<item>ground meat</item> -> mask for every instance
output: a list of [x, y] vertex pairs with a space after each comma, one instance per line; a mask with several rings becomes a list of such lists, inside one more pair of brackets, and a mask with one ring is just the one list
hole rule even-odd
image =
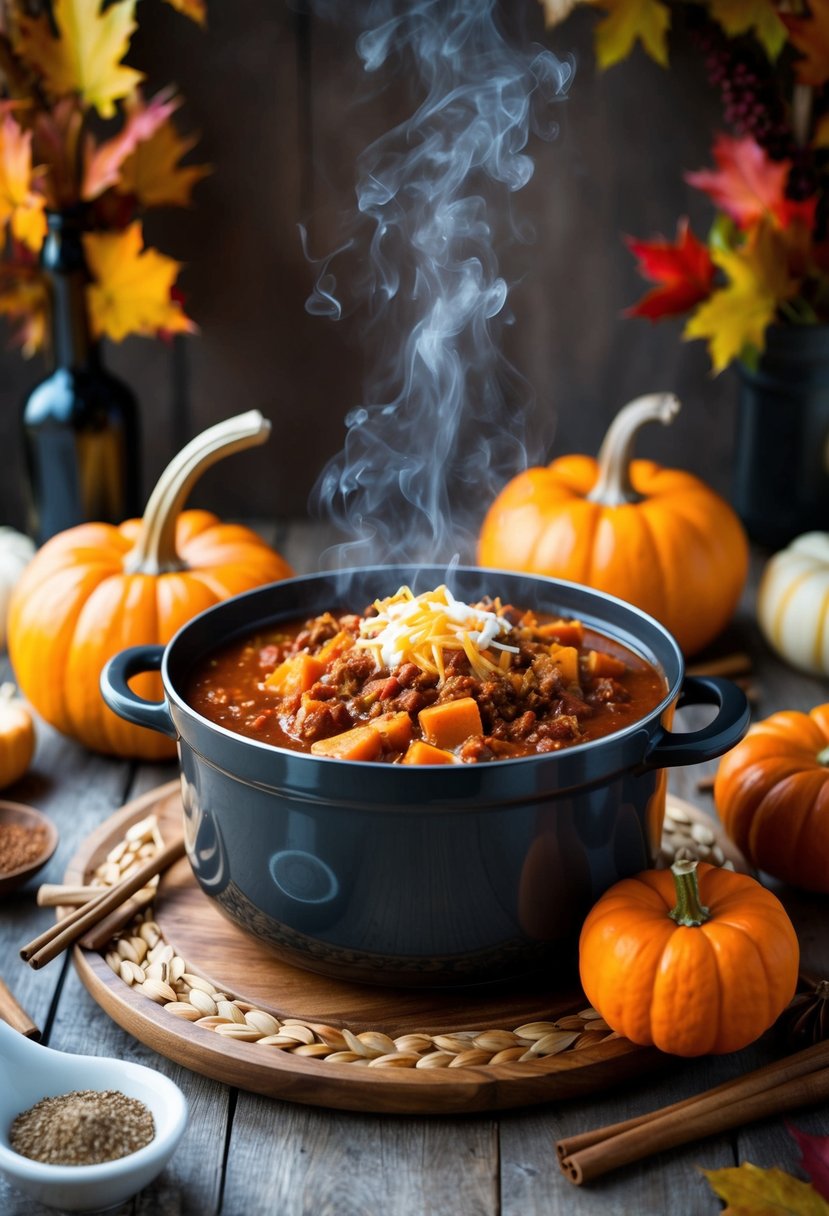
[[483, 736], [472, 736], [463, 744], [458, 753], [461, 760], [465, 762], [474, 762], [493, 759], [494, 753]]
[[507, 734], [509, 739], [515, 741], [519, 741], [526, 740], [532, 732], [537, 720], [536, 714], [532, 711], [527, 711], [510, 724]]
[[375, 672], [375, 662], [373, 657], [367, 650], [353, 648], [348, 650], [335, 662], [331, 671], [330, 682], [337, 690], [339, 694], [345, 697], [353, 696], [361, 690], [365, 682]]
[[293, 733], [302, 740], [312, 742], [350, 729], [353, 723], [347, 708], [342, 702], [309, 702], [301, 707], [295, 716]]
[[630, 694], [626, 688], [617, 681], [609, 677], [603, 677], [595, 680], [592, 688], [587, 694], [587, 701], [592, 704], [624, 703], [630, 700]]
[[438, 695], [438, 702], [449, 701], [468, 696], [476, 697], [480, 692], [481, 686], [479, 681], [470, 675], [452, 675], [445, 679]]
[[332, 638], [340, 631], [339, 623], [329, 612], [319, 617], [314, 618], [306, 622], [304, 629], [297, 634], [294, 644], [295, 653], [305, 649], [313, 650]]

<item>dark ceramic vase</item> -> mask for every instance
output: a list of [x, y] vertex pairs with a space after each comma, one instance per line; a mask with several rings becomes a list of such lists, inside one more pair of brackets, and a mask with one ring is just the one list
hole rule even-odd
[[802, 532], [829, 527], [829, 326], [770, 327], [765, 350], [755, 370], [739, 365], [740, 388], [733, 490], [733, 503], [753, 540], [771, 547], [780, 547]]
[[29, 483], [29, 530], [40, 543], [64, 529], [88, 521], [116, 523], [139, 512], [138, 412], [131, 390], [102, 365], [98, 343], [90, 335], [85, 289], [89, 280], [82, 241], [83, 219], [81, 214], [51, 213], [41, 261], [49, 287], [50, 336], [54, 367], [51, 373], [31, 391], [23, 406], [24, 445]]

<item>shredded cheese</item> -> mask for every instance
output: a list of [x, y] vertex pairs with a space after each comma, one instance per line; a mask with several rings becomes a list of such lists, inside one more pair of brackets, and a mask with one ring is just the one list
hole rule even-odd
[[[504, 673], [509, 667], [510, 655], [519, 649], [498, 639], [512, 632], [510, 623], [496, 611], [473, 607], [455, 599], [447, 587], [442, 585], [434, 590], [415, 596], [409, 587], [403, 586], [393, 596], [375, 602], [376, 616], [362, 620], [356, 645], [372, 651], [378, 668], [393, 668], [405, 662], [413, 662], [422, 670], [445, 678], [445, 652], [463, 650], [473, 671], [481, 679], [493, 673]], [[494, 658], [490, 653], [493, 649], [502, 652]]]

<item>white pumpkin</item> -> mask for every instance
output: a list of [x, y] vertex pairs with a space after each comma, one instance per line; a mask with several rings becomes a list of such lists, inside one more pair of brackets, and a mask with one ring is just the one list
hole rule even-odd
[[0, 526], [0, 648], [4, 648], [6, 641], [6, 622], [11, 594], [24, 569], [35, 553], [35, 546], [30, 538], [11, 528]]
[[796, 538], [789, 546], [772, 557], [764, 570], [757, 596], [757, 616], [763, 634], [773, 649], [794, 666], [813, 674], [829, 674], [829, 533], [811, 532]]

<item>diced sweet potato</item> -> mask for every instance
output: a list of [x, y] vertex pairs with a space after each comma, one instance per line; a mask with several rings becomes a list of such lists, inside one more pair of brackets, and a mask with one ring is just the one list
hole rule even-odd
[[326, 667], [331, 660], [340, 656], [345, 650], [350, 648], [353, 644], [353, 639], [348, 632], [341, 630], [331, 638], [320, 648], [315, 657]]
[[409, 747], [404, 756], [402, 762], [407, 765], [414, 764], [450, 764], [455, 762], [455, 758], [452, 753], [420, 740], [415, 740]]
[[380, 734], [385, 750], [404, 752], [412, 740], [413, 727], [410, 715], [405, 712], [384, 714], [371, 720], [369, 725]]
[[565, 620], [561, 619], [539, 626], [537, 632], [541, 636], [552, 640], [563, 646], [573, 646], [577, 647], [582, 644], [584, 635], [584, 627], [582, 622], [577, 620]]
[[346, 760], [372, 761], [376, 759], [381, 752], [382, 742], [380, 734], [369, 725], [363, 725], [337, 735], [311, 743], [311, 754]]
[[265, 686], [283, 696], [287, 696], [308, 691], [325, 671], [325, 664], [315, 657], [303, 652], [289, 657], [280, 664], [264, 681]]
[[551, 656], [559, 667], [563, 678], [567, 684], [579, 684], [579, 657], [577, 648], [573, 646], [563, 646], [553, 643], [550, 647]]
[[618, 677], [626, 672], [627, 666], [624, 661], [608, 653], [590, 650], [587, 657], [587, 668], [591, 675], [598, 677]]
[[418, 716], [423, 736], [430, 743], [440, 748], [455, 748], [471, 736], [483, 734], [483, 729], [477, 702], [471, 697], [464, 697], [425, 707]]

